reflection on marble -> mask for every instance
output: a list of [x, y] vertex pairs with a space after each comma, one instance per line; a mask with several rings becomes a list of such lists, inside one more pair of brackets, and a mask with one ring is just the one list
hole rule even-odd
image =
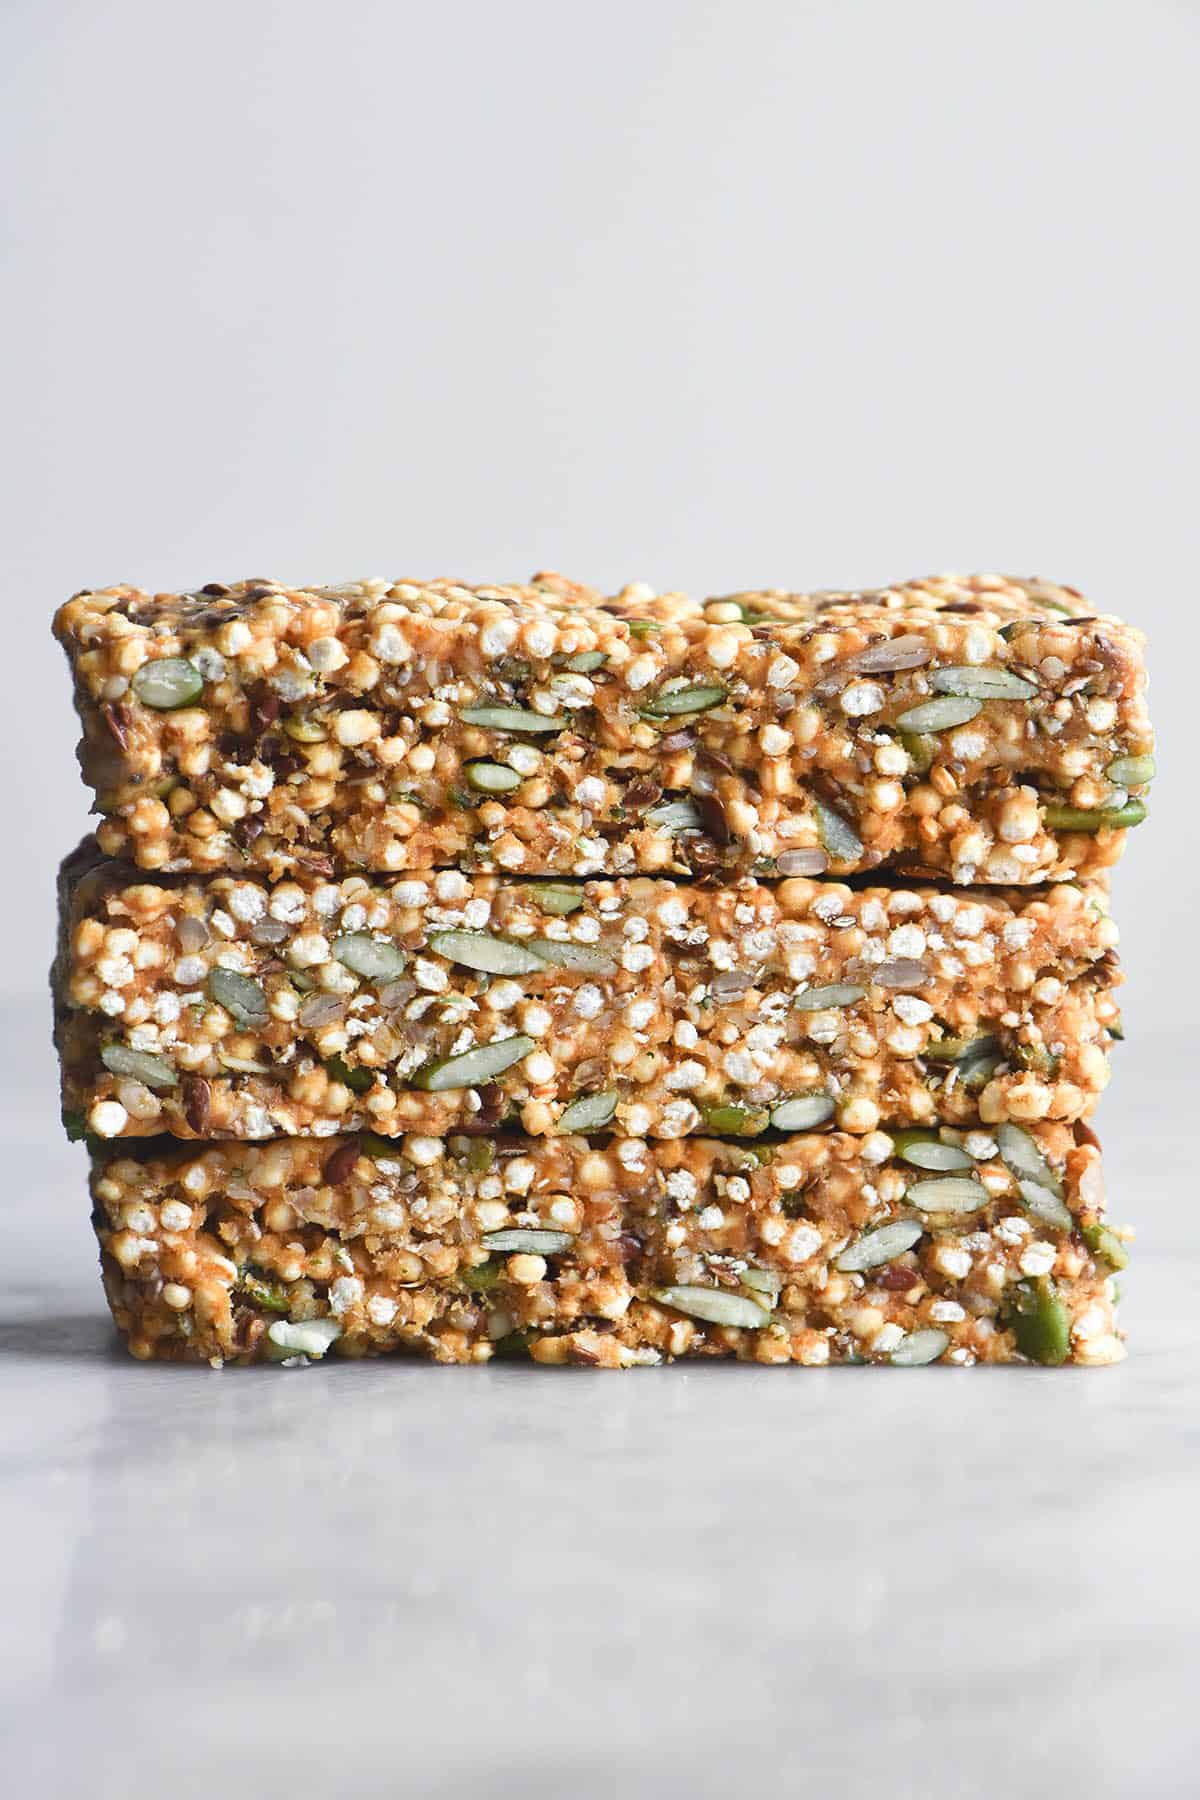
[[272, 1795], [707, 1796], [751, 1789], [901, 1796], [1179, 1795], [1196, 1791], [1196, 1465], [1194, 1233], [1170, 1191], [1183, 1137], [1140, 1138], [1136, 1108], [1163, 1102], [1148, 1078], [1130, 1084], [1125, 1140], [1114, 1130], [1113, 1179], [1143, 1229], [1126, 1308], [1135, 1353], [1113, 1371], [763, 1370], [718, 1367], [630, 1372], [434, 1369], [402, 1363], [220, 1372], [136, 1366], [112, 1344], [95, 1279], [78, 1152], [59, 1145], [32, 1098], [11, 1128], [5, 1243], [21, 1278], [5, 1283], [0, 1329], [6, 1479], [0, 1497], [11, 1557], [0, 1624], [6, 1741], [32, 1796], [213, 1795], [218, 1785]]

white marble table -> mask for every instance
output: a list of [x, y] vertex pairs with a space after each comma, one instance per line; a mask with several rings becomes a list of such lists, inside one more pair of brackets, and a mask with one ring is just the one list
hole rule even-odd
[[1125, 1063], [1106, 1116], [1118, 1213], [1142, 1226], [1125, 1309], [1134, 1353], [1113, 1371], [763, 1371], [718, 1367], [629, 1373], [433, 1369], [400, 1363], [218, 1373], [137, 1366], [113, 1346], [94, 1273], [79, 1152], [54, 1136], [43, 1062], [17, 1072], [9, 1117], [0, 1360], [7, 1563], [0, 1623], [6, 1752], [30, 1796], [219, 1795], [660, 1796], [744, 1793], [907, 1796], [1186, 1795], [1200, 1788], [1196, 1609], [1200, 1478], [1197, 1467], [1195, 1177], [1185, 1172], [1188, 1047], [1166, 1043]]

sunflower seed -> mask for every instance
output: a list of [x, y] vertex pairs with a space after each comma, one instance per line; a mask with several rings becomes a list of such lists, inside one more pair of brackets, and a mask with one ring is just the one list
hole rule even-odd
[[845, 818], [819, 800], [814, 804], [819, 836], [828, 855], [838, 860], [850, 862], [857, 860], [863, 852], [863, 844], [854, 829]]
[[1046, 1160], [1034, 1138], [1023, 1127], [1011, 1122], [1003, 1122], [996, 1126], [993, 1133], [1003, 1162], [1018, 1181], [1028, 1180], [1047, 1190], [1057, 1198], [1062, 1198], [1063, 1184]]
[[849, 658], [842, 666], [855, 673], [885, 673], [918, 667], [928, 663], [932, 651], [924, 638], [911, 634], [906, 634], [867, 648]]
[[218, 967], [210, 971], [207, 982], [207, 990], [211, 998], [226, 1009], [237, 1023], [246, 1026], [260, 1026], [266, 1024], [270, 1015], [265, 993], [256, 981], [234, 970]]
[[836, 1259], [835, 1266], [840, 1272], [860, 1272], [888, 1263], [915, 1245], [925, 1232], [925, 1225], [919, 1220], [904, 1219], [891, 1222], [867, 1233], [848, 1246]]
[[874, 966], [871, 972], [874, 985], [894, 990], [908, 991], [928, 984], [932, 977], [928, 965], [918, 959], [898, 957], [888, 959]]
[[889, 1360], [893, 1366], [908, 1367], [926, 1366], [938, 1360], [949, 1346], [949, 1337], [944, 1331], [934, 1328], [928, 1328], [911, 1333], [890, 1353]]
[[982, 710], [982, 702], [965, 696], [945, 696], [923, 702], [909, 709], [898, 717], [896, 724], [901, 731], [922, 734], [950, 729], [968, 722]]
[[274, 1346], [293, 1355], [300, 1355], [320, 1359], [341, 1334], [341, 1325], [326, 1317], [301, 1322], [275, 1321], [268, 1328], [267, 1337]]
[[584, 888], [553, 884], [532, 884], [525, 890], [537, 903], [544, 912], [557, 916], [564, 916], [578, 909], [584, 902]]
[[610, 975], [615, 973], [617, 965], [611, 954], [599, 945], [588, 945], [549, 939], [535, 938], [526, 941], [529, 949], [546, 964], [594, 974]]
[[524, 944], [499, 937], [489, 933], [464, 930], [450, 930], [431, 934], [428, 941], [430, 949], [447, 960], [476, 971], [511, 976], [535, 973], [545, 969], [545, 960]]
[[742, 1285], [750, 1289], [754, 1293], [764, 1296], [764, 1302], [773, 1308], [777, 1303], [783, 1280], [782, 1275], [776, 1271], [751, 1267], [744, 1270], [740, 1277]]
[[1103, 770], [1107, 780], [1123, 788], [1145, 785], [1152, 781], [1156, 771], [1155, 758], [1150, 754], [1117, 757]]
[[131, 684], [134, 693], [143, 704], [154, 710], [173, 710], [189, 705], [202, 694], [204, 685], [199, 669], [188, 658], [168, 657], [143, 663], [133, 674]]
[[788, 1131], [802, 1131], [824, 1124], [835, 1112], [835, 1103], [831, 1097], [822, 1093], [810, 1093], [790, 1097], [776, 1105], [770, 1112], [770, 1122], [776, 1129]]
[[466, 763], [464, 771], [469, 785], [479, 791], [487, 793], [511, 792], [521, 784], [522, 778], [518, 772], [505, 766], [484, 760], [478, 760]]
[[901, 1132], [894, 1135], [895, 1153], [900, 1160], [912, 1166], [929, 1171], [948, 1172], [973, 1168], [973, 1159], [958, 1146], [918, 1132]]
[[515, 1064], [535, 1048], [535, 1041], [527, 1036], [515, 1036], [484, 1045], [480, 1045], [458, 1055], [427, 1064], [412, 1076], [411, 1085], [423, 1091], [432, 1092], [459, 1089], [486, 1084]]
[[720, 705], [726, 699], [727, 691], [723, 686], [715, 684], [693, 684], [660, 692], [640, 709], [643, 715], [655, 718], [672, 717], [706, 711]]
[[795, 996], [793, 1003], [795, 1010], [805, 1012], [843, 1008], [854, 1004], [865, 997], [866, 989], [852, 984], [832, 984], [807, 989]]
[[701, 816], [694, 802], [688, 799], [664, 802], [644, 813], [644, 820], [658, 831], [669, 836], [688, 831], [698, 831], [703, 828]]
[[582, 1096], [570, 1103], [559, 1117], [555, 1128], [558, 1133], [585, 1132], [601, 1129], [613, 1119], [619, 1097], [616, 1090]]
[[689, 1285], [677, 1285], [652, 1290], [652, 1298], [687, 1315], [709, 1323], [740, 1328], [757, 1329], [769, 1323], [770, 1311], [747, 1297], [726, 1290]]
[[399, 976], [407, 966], [407, 956], [397, 945], [388, 940], [378, 939], [365, 932], [356, 932], [335, 937], [332, 946], [333, 956], [339, 963], [365, 979], [372, 981], [390, 981]]
[[178, 1085], [178, 1076], [169, 1063], [161, 1057], [120, 1044], [113, 1043], [102, 1046], [100, 1055], [105, 1068], [116, 1075], [136, 1079], [152, 1090], [170, 1089]]
[[298, 1024], [305, 1029], [317, 1029], [340, 1021], [345, 1013], [346, 1002], [336, 995], [317, 992], [307, 996], [301, 1004], [297, 1017]]
[[777, 870], [780, 875], [786, 877], [815, 877], [824, 873], [828, 867], [828, 857], [823, 850], [816, 848], [787, 850], [777, 858]]
[[1144, 802], [1132, 797], [1119, 807], [1086, 809], [1053, 802], [1045, 804], [1042, 809], [1044, 822], [1051, 829], [1082, 832], [1096, 832], [1106, 829], [1122, 829], [1134, 827], [1145, 819], [1147, 811]]
[[1050, 1189], [1026, 1178], [1020, 1178], [1017, 1183], [1021, 1196], [1027, 1208], [1039, 1221], [1057, 1230], [1069, 1231], [1073, 1228], [1074, 1220], [1063, 1200]]
[[916, 1183], [907, 1190], [906, 1197], [908, 1202], [924, 1213], [960, 1214], [978, 1211], [988, 1204], [989, 1195], [981, 1182], [974, 1178], [950, 1175]]
[[483, 728], [518, 733], [546, 733], [562, 731], [568, 723], [567, 719], [559, 715], [548, 716], [527, 709], [499, 704], [485, 705], [460, 709], [459, 716], [463, 722]]
[[1035, 685], [1003, 667], [966, 665], [945, 667], [934, 671], [929, 677], [932, 688], [939, 693], [972, 698], [984, 701], [995, 699], [1025, 700], [1035, 697], [1038, 691]]
[[481, 1240], [482, 1247], [489, 1252], [520, 1253], [551, 1255], [559, 1253], [571, 1247], [574, 1241], [572, 1235], [566, 1232], [547, 1229], [514, 1227], [500, 1230], [484, 1235]]

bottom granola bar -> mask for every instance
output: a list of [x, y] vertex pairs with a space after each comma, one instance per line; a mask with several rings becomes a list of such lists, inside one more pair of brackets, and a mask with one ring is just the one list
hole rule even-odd
[[508, 1355], [613, 1368], [704, 1355], [767, 1363], [1113, 1363], [1125, 1354], [1115, 1319], [1115, 1273], [1127, 1260], [1122, 1234], [1106, 1226], [1099, 1151], [1087, 1127], [1007, 1125], [992, 1130], [806, 1135], [752, 1145], [698, 1138], [670, 1141], [500, 1138], [298, 1139], [261, 1145], [152, 1143], [93, 1151], [91, 1185], [106, 1289], [114, 1317], [135, 1357], [218, 1363], [410, 1351], [447, 1363], [479, 1363]]

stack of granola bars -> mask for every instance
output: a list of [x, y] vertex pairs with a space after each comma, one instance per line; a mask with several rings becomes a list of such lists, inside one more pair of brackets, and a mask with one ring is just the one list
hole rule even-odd
[[714, 1355], [765, 1363], [1112, 1362], [1124, 1354], [1113, 1305], [1128, 1234], [1106, 1223], [1099, 1146], [1086, 1123], [1107, 1081], [1120, 981], [1106, 883], [1154, 770], [1140, 635], [1065, 588], [989, 577], [928, 579], [872, 593], [756, 593], [702, 602], [632, 586], [613, 598], [548, 575], [523, 588], [376, 582], [301, 591], [262, 581], [175, 595], [117, 588], [77, 595], [57, 614], [83, 727], [80, 761], [103, 822], [63, 867], [55, 994], [67, 1127], [87, 1140], [106, 1294], [134, 1356], [222, 1362], [417, 1351], [447, 1363], [507, 1356], [610, 1367]]

